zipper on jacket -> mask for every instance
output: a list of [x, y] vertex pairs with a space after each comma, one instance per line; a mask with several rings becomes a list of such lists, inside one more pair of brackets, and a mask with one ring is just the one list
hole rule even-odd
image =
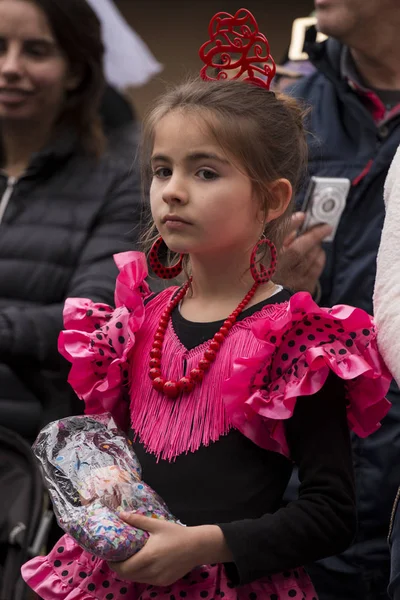
[[18, 179], [15, 177], [8, 177], [6, 188], [1, 198], [0, 203], [0, 224], [3, 220], [3, 218], [11, 197]]

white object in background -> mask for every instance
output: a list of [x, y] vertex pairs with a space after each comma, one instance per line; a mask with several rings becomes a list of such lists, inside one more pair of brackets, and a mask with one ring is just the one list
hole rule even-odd
[[146, 45], [129, 25], [111, 0], [87, 0], [96, 13], [102, 24], [105, 49], [104, 67], [107, 81], [116, 88], [121, 89], [131, 86], [137, 87], [143, 85], [153, 76], [160, 72], [163, 67], [156, 60]]
[[[294, 20], [292, 27], [291, 41], [288, 54], [289, 61], [307, 61], [309, 57], [307, 53], [304, 50], [305, 37], [308, 28], [317, 25], [317, 19], [314, 17], [308, 17], [304, 18], [299, 18]], [[327, 39], [327, 36], [318, 31], [317, 33], [316, 41], [319, 43]]]
[[387, 365], [398, 384], [400, 384], [400, 250], [400, 146], [393, 161], [387, 176], [384, 193], [386, 208], [386, 214], [377, 261], [377, 270], [374, 297], [374, 310], [377, 329], [377, 338], [379, 349]]

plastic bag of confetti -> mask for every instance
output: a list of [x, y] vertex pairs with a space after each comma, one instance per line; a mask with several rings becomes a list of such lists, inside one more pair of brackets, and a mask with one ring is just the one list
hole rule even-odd
[[148, 539], [148, 533], [128, 525], [119, 518], [119, 513], [133, 511], [149, 517], [176, 521], [161, 498], [141, 479], [141, 466], [132, 448], [131, 442], [117, 426], [109, 414], [88, 416], [74, 416], [51, 423], [40, 432], [33, 446], [33, 451], [40, 464], [58, 523], [63, 530], [74, 538], [81, 547], [97, 557], [110, 561], [125, 560], [140, 550]]

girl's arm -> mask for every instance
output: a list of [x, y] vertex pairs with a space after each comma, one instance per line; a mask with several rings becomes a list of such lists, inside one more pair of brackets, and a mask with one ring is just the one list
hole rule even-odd
[[299, 399], [293, 416], [287, 424], [287, 437], [294, 462], [298, 464], [301, 484], [298, 500], [272, 514], [267, 514], [258, 519], [244, 520], [222, 525], [206, 525], [186, 528], [179, 525], [130, 513], [125, 517], [128, 524], [147, 531], [151, 534], [144, 548], [136, 555], [122, 563], [109, 565], [123, 579], [156, 585], [170, 585], [199, 564], [224, 563], [229, 577], [234, 584], [245, 584], [274, 573], [283, 572], [344, 550], [351, 542], [354, 535], [356, 522], [355, 499], [350, 438], [346, 416], [344, 384], [332, 375], [322, 390], [314, 395]]
[[397, 382], [400, 383], [400, 312], [399, 308], [400, 300], [400, 160], [400, 147], [393, 162], [386, 181], [385, 190], [386, 215], [377, 262], [377, 271], [374, 296], [374, 309], [377, 328], [377, 338], [380, 350], [384, 359]]
[[350, 545], [355, 533], [356, 521], [356, 508], [350, 436], [346, 416], [345, 390], [343, 383], [332, 374], [320, 392], [312, 396], [299, 398], [293, 417], [287, 422], [286, 433], [292, 458], [299, 468], [300, 487], [298, 499], [273, 514], [267, 514], [259, 519], [241, 521], [220, 525], [227, 544], [234, 558], [233, 563], [227, 565], [227, 571], [233, 582], [243, 584], [271, 574], [295, 568], [340, 552]]

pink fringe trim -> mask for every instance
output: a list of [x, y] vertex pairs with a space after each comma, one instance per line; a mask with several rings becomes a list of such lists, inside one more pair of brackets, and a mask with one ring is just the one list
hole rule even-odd
[[[116, 310], [112, 313], [110, 307], [92, 303], [86, 299], [70, 299], [65, 306], [66, 327], [71, 329], [60, 334], [60, 351], [72, 364], [69, 380], [78, 395], [85, 400], [87, 413], [110, 412], [121, 427], [129, 427], [129, 411], [132, 429], [148, 451], [156, 455], [158, 459], [172, 460], [181, 454], [192, 452], [217, 440], [234, 427], [262, 447], [289, 455], [284, 432], [284, 421], [291, 417], [298, 397], [313, 394], [321, 389], [331, 371], [346, 382], [349, 426], [360, 436], [367, 436], [378, 428], [390, 405], [384, 398], [391, 378], [377, 350], [373, 320], [364, 311], [346, 306], [323, 310], [313, 302], [309, 294], [301, 293], [294, 295], [288, 303], [267, 305], [261, 311], [236, 323], [227, 336], [221, 351], [202, 382], [191, 394], [172, 401], [154, 390], [148, 375], [150, 349], [161, 314], [177, 288], [169, 288], [144, 305], [144, 298], [150, 293], [143, 279], [148, 275], [144, 256], [139, 253], [126, 253], [115, 258], [121, 270], [116, 287]], [[170, 379], [179, 379], [196, 366], [209, 342], [188, 351], [180, 342], [170, 321], [164, 343], [161, 369]]]

